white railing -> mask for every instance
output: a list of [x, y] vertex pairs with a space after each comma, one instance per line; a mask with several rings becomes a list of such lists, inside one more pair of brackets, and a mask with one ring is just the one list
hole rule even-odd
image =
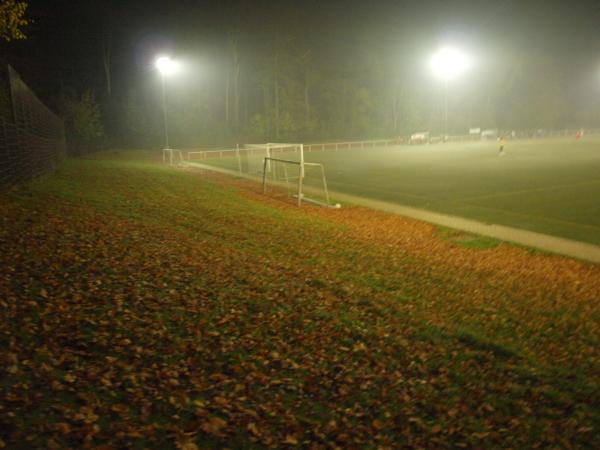
[[[382, 147], [394, 146], [403, 143], [402, 138], [395, 138], [393, 139], [372, 140], [358, 141], [346, 141], [304, 144], [304, 151], [314, 152], [317, 151], [340, 150]], [[244, 153], [250, 155], [264, 153], [268, 145], [262, 144], [257, 145], [251, 144], [247, 144], [234, 149], [196, 150], [186, 151], [186, 158], [189, 162], [193, 159], [202, 160], [215, 158], [220, 159], [227, 157], [239, 157], [240, 153]], [[293, 151], [298, 152], [298, 144], [285, 144], [273, 145], [269, 144], [269, 150], [273, 153]]]
[[234, 149], [197, 150], [187, 151], [186, 154], [186, 160], [190, 161], [193, 159], [199, 160], [214, 159], [221, 159], [225, 157], [238, 157], [242, 154], [246, 155], [265, 154], [267, 150], [271, 153], [298, 152], [299, 150], [299, 144], [293, 144], [263, 145], [248, 144]]
[[188, 151], [186, 152], [187, 158], [186, 156], [187, 161], [191, 161], [192, 157], [195, 159], [199, 159], [203, 160], [207, 159], [216, 158], [221, 159], [225, 156], [237, 156], [240, 149], [223, 149], [221, 150], [208, 150]]
[[[431, 135], [429, 139], [422, 143], [437, 144], [451, 142], [474, 142], [488, 139], [494, 140], [502, 136], [508, 139], [539, 139], [561, 137], [572, 137], [574, 138], [579, 129], [561, 129], [557, 130], [537, 129], [530, 129], [528, 130], [515, 130], [513, 135], [513, 130], [498, 130], [495, 135], [486, 138], [478, 134], [468, 135]], [[585, 135], [593, 135], [600, 134], [600, 129], [584, 129]], [[410, 144], [410, 138], [406, 141]]]
[[400, 138], [396, 138], [394, 139], [373, 140], [363, 141], [354, 141], [332, 142], [320, 143], [304, 144], [304, 151], [316, 151], [339, 150], [344, 150], [362, 148], [387, 147], [400, 144], [404, 141]]
[[[409, 142], [409, 139], [405, 140], [400, 137], [392, 139], [330, 142], [304, 144], [304, 151], [309, 152], [330, 151], [394, 146]], [[236, 148], [207, 150], [194, 150], [186, 152], [186, 160], [190, 161], [193, 159], [199, 160], [214, 159], [212, 158], [221, 159], [227, 157], [234, 157], [239, 158], [241, 153], [246, 155], [263, 154], [266, 148], [265, 144], [257, 145], [250, 144]], [[515, 139], [532, 139], [548, 137], [568, 136], [575, 135], [577, 129], [563, 129], [561, 130], [518, 130], [515, 134]], [[441, 136], [433, 136], [429, 139], [431, 143], [445, 142], [456, 142], [477, 141], [482, 138], [478, 135], [448, 135], [445, 139]], [[289, 151], [298, 151], [293, 149], [289, 150], [286, 144], [280, 144], [282, 147], [273, 146], [269, 149], [274, 153], [283, 153]], [[585, 129], [585, 134], [600, 134], [600, 129]], [[506, 131], [505, 135], [510, 136], [511, 132]], [[499, 131], [498, 135], [503, 134]]]

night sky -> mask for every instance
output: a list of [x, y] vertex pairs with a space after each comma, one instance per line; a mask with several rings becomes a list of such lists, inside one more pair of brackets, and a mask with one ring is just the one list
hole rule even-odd
[[35, 22], [27, 28], [28, 40], [4, 45], [11, 63], [41, 90], [47, 93], [61, 82], [100, 89], [103, 83], [101, 54], [106, 27], [111, 26], [111, 44], [114, 54], [115, 88], [122, 88], [146, 70], [157, 53], [167, 50], [173, 53], [191, 51], [201, 54], [214, 51], [229, 25], [238, 21], [253, 35], [271, 34], [290, 25], [311, 29], [320, 47], [342, 62], [352, 57], [355, 42], [362, 38], [372, 40], [375, 52], [386, 52], [392, 59], [395, 52], [434, 48], [436, 43], [449, 39], [463, 41], [485, 53], [485, 45], [517, 46], [553, 55], [566, 64], [580, 66], [600, 64], [600, 1], [566, 1], [383, 1], [370, 2], [360, 1], [165, 1], [147, 0], [103, 1], [31, 0], [27, 15]]
[[537, 77], [552, 73], [559, 79], [571, 111], [590, 101], [590, 92], [598, 93], [600, 72], [600, 1], [498, 1], [353, 1], [241, 1], [158, 1], [154, 0], [102, 1], [31, 0], [27, 15], [33, 22], [26, 30], [28, 40], [1, 44], [8, 60], [41, 97], [49, 102], [62, 90], [92, 91], [101, 102], [105, 102], [107, 90], [102, 49], [110, 49], [112, 98], [124, 98], [133, 89], [156, 82], [156, 74], [152, 65], [156, 55], [166, 53], [193, 63], [198, 89], [219, 90], [218, 82], [224, 79], [228, 41], [232, 30], [238, 35], [243, 53], [241, 61], [242, 105], [249, 117], [258, 108], [253, 106], [254, 85], [268, 46], [280, 39], [291, 46], [300, 39], [305, 48], [310, 49], [314, 64], [325, 71], [324, 78], [359, 76], [374, 68], [369, 61], [378, 60], [379, 71], [404, 80], [409, 87], [421, 82], [428, 56], [442, 44], [449, 42], [468, 50], [480, 66], [479, 78], [490, 78], [518, 60], [521, 66], [545, 58]]

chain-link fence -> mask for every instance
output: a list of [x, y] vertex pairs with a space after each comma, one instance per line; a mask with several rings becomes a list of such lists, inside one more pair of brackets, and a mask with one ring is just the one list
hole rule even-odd
[[52, 169], [63, 160], [66, 154], [66, 146], [64, 126], [63, 121], [45, 106], [22, 80], [16, 71], [9, 66], [0, 67], [0, 186], [10, 185], [42, 174]]

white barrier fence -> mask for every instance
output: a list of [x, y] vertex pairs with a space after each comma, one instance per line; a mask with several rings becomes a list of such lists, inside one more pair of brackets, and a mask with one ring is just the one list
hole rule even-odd
[[[394, 146], [409, 142], [409, 139], [404, 139], [400, 137], [394, 139], [330, 142], [304, 144], [304, 152], [318, 152], [355, 149], [365, 149], [369, 148]], [[265, 153], [263, 148], [246, 147], [242, 146], [238, 148], [231, 148], [208, 150], [191, 150], [186, 152], [186, 161], [196, 160], [219, 159], [234, 157], [238, 158], [242, 155], [256, 155]], [[515, 131], [514, 139], [533, 139], [555, 137], [561, 137], [575, 136], [577, 129], [563, 129], [561, 130], [523, 130]], [[479, 135], [448, 135], [445, 139], [441, 136], [433, 136], [429, 139], [429, 143], [478, 141], [482, 139]], [[600, 129], [585, 129], [585, 134], [600, 134]], [[273, 147], [270, 149], [275, 153], [289, 151], [283, 148]], [[508, 131], [504, 132], [500, 131], [498, 135], [512, 136], [512, 131]]]
[[[394, 139], [359, 141], [353, 141], [333, 142], [304, 144], [304, 152], [357, 149], [394, 146], [404, 142], [400, 137]], [[264, 147], [243, 146], [233, 149], [197, 150], [186, 151], [186, 158], [189, 162], [193, 159], [199, 160], [214, 159], [221, 159], [227, 157], [239, 157], [241, 153], [249, 156], [264, 153]], [[275, 147], [270, 147], [270, 151], [274, 153], [291, 151], [285, 147]]]
[[[193, 159], [191, 158], [203, 160], [210, 159], [221, 159], [224, 157], [237, 157], [239, 153], [239, 149], [224, 149], [220, 150], [210, 150], [186, 151], [187, 158], [186, 156], [187, 161], [191, 161]], [[251, 153], [252, 149], [247, 150]]]
[[363, 141], [330, 142], [322, 143], [304, 144], [304, 151], [315, 151], [338, 150], [351, 149], [364, 148], [385, 147], [402, 144], [403, 140], [399, 137], [394, 139], [375, 140]]

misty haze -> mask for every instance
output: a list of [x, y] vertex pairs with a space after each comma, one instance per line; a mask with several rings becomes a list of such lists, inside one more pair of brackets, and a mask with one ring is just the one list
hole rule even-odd
[[195, 0], [0, 0], [0, 449], [207, 449], [600, 448], [600, 3], [596, 0], [526, 1]]

